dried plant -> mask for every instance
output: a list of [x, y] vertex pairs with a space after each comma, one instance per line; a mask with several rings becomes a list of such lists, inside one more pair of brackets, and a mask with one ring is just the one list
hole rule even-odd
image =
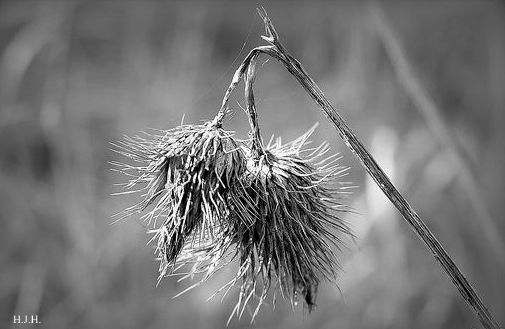
[[308, 139], [316, 126], [294, 141], [283, 145], [279, 139], [265, 147], [263, 154], [255, 156], [248, 144], [242, 146], [247, 159], [247, 168], [242, 174], [239, 184], [235, 185], [229, 193], [230, 213], [226, 221], [219, 221], [214, 238], [195, 244], [187, 244], [177, 261], [176, 271], [186, 265], [191, 265], [189, 272], [183, 278], [192, 278], [196, 275], [203, 274], [198, 281], [180, 294], [203, 283], [219, 269], [235, 259], [239, 259], [239, 268], [234, 278], [218, 290], [211, 298], [221, 292], [225, 295], [236, 284], [241, 285], [238, 301], [230, 317], [234, 315], [241, 317], [247, 306], [256, 301], [256, 305], [252, 313], [253, 321], [272, 287], [274, 304], [278, 292], [296, 305], [300, 296], [310, 312], [314, 306], [319, 282], [323, 278], [335, 282], [338, 264], [334, 251], [341, 248], [343, 238], [352, 234], [342, 219], [337, 216], [339, 212], [347, 210], [346, 206], [338, 202], [349, 187], [347, 183], [340, 182], [336, 183], [335, 179], [344, 176], [348, 168], [337, 165], [339, 158], [337, 154], [327, 156], [329, 149], [327, 142], [310, 149]]
[[[326, 144], [315, 148], [305, 148], [310, 131], [293, 142], [283, 145], [279, 141], [263, 147], [254, 100], [253, 87], [257, 57], [263, 53], [280, 61], [316, 102], [356, 157], [432, 253], [486, 328], [500, 328], [479, 297], [431, 231], [395, 187], [299, 62], [286, 51], [264, 9], [259, 12], [264, 22], [267, 33], [263, 38], [269, 44], [252, 49], [235, 73], [216, 118], [205, 125], [187, 126], [126, 139], [114, 145], [118, 152], [141, 164], [136, 166], [120, 163], [113, 163], [130, 179], [124, 186], [126, 193], [137, 192], [142, 193], [142, 201], [118, 214], [121, 219], [153, 207], [142, 217], [153, 225], [154, 239], [158, 239], [157, 250], [161, 260], [160, 277], [172, 274], [189, 264], [193, 265], [183, 278], [203, 274], [202, 278], [182, 293], [204, 282], [213, 274], [235, 258], [239, 258], [239, 268], [236, 276], [216, 293], [224, 291], [224, 296], [236, 283], [241, 282], [239, 299], [232, 313], [241, 316], [249, 302], [255, 297], [259, 301], [252, 314], [253, 320], [272, 287], [275, 294], [278, 290], [295, 304], [300, 294], [309, 310], [313, 307], [320, 278], [334, 279], [338, 268], [333, 249], [340, 248], [342, 238], [351, 234], [348, 227], [334, 212], [343, 209], [337, 198], [342, 189], [328, 185], [331, 179], [342, 175], [345, 169], [336, 165], [334, 158], [320, 160], [328, 149]], [[245, 96], [251, 129], [251, 139], [249, 145], [239, 142], [221, 128], [230, 95], [243, 77], [245, 81]], [[161, 226], [156, 225], [158, 220], [163, 220]]]
[[336, 164], [339, 158], [335, 156], [323, 157], [328, 151], [327, 143], [315, 148], [304, 148], [313, 129], [292, 142], [282, 146], [280, 139], [265, 148], [265, 153], [257, 157], [251, 154], [248, 163], [248, 169], [243, 176], [244, 193], [239, 194], [238, 203], [234, 205], [239, 217], [231, 231], [239, 247], [240, 269], [236, 277], [241, 277], [242, 281], [239, 299], [235, 309], [237, 315], [241, 315], [251, 297], [257, 296], [259, 300], [252, 317], [254, 319], [270, 288], [278, 288], [283, 296], [287, 297], [296, 305], [299, 295], [310, 311], [314, 306], [319, 282], [322, 277], [334, 282], [338, 263], [333, 250], [340, 249], [343, 236], [349, 236], [350, 230], [338, 215], [338, 210], [345, 210], [344, 206], [338, 202], [339, 194], [345, 190], [332, 183], [336, 177], [341, 177], [347, 169]]
[[141, 217], [153, 228], [150, 232], [154, 234], [153, 239], [157, 239], [157, 250], [160, 257], [160, 279], [165, 275], [190, 237], [193, 244], [203, 243], [212, 237], [218, 221], [228, 217], [230, 210], [227, 202], [229, 186], [238, 179], [245, 167], [245, 161], [241, 150], [230, 132], [224, 130], [215, 121], [200, 125], [183, 125], [171, 130], [158, 130], [135, 137], [127, 137], [114, 144], [115, 151], [138, 163], [134, 165], [113, 162], [120, 172], [128, 177], [128, 181], [122, 185], [125, 191], [117, 194], [140, 193], [142, 198], [140, 202], [120, 212], [117, 216], [121, 219], [143, 211], [151, 206], [150, 210]]
[[[310, 149], [308, 140], [316, 126], [294, 141], [283, 145], [279, 139], [264, 147], [261, 139], [252, 89], [255, 61], [247, 65], [246, 84], [246, 99], [252, 132], [250, 141], [236, 141], [230, 133], [221, 128], [229, 95], [244, 73], [236, 75], [215, 120], [202, 125], [183, 125], [170, 130], [154, 130], [141, 136], [127, 137], [114, 144], [115, 151], [133, 160], [136, 164], [113, 162], [117, 170], [129, 178], [122, 186], [125, 190], [117, 194], [141, 193], [141, 201], [116, 215], [121, 219], [149, 209], [142, 217], [152, 228], [149, 232], [155, 235], [150, 241], [157, 241], [156, 250], [160, 261], [159, 280], [167, 275], [183, 275], [183, 279], [201, 274], [200, 280], [181, 293], [193, 288], [209, 279], [216, 271], [235, 259], [239, 259], [239, 269], [235, 277], [217, 292], [227, 291], [240, 281], [239, 299], [232, 313], [241, 316], [249, 302], [257, 297], [258, 301], [252, 316], [253, 321], [270, 290], [274, 287], [274, 296], [278, 291], [296, 305], [300, 296], [310, 312], [314, 306], [319, 283], [322, 278], [334, 281], [339, 266], [333, 250], [341, 248], [343, 237], [351, 235], [349, 228], [337, 214], [346, 208], [339, 202], [340, 194], [346, 193], [345, 183], [335, 184], [334, 179], [345, 174], [347, 168], [338, 165], [339, 156], [333, 155], [325, 158], [329, 151], [327, 142]], [[187, 265], [192, 265], [187, 273], [180, 272]]]

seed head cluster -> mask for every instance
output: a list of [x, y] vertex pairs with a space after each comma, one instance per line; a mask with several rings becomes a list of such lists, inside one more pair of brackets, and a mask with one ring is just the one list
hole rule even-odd
[[184, 277], [202, 276], [188, 290], [204, 282], [218, 270], [234, 260], [238, 260], [238, 269], [235, 277], [215, 293], [226, 293], [234, 286], [240, 285], [238, 301], [232, 313], [240, 317], [248, 305], [253, 304], [252, 319], [270, 294], [274, 304], [278, 293], [296, 305], [299, 299], [311, 311], [315, 302], [320, 279], [334, 280], [338, 269], [335, 251], [341, 248], [343, 238], [352, 234], [347, 225], [338, 215], [347, 208], [339, 202], [348, 185], [334, 179], [344, 175], [347, 168], [337, 165], [338, 155], [327, 156], [329, 149], [327, 143], [311, 148], [308, 140], [314, 128], [290, 143], [282, 144], [280, 139], [272, 141], [259, 152], [252, 152], [252, 143], [234, 139], [231, 133], [211, 123], [202, 125], [185, 125], [166, 131], [157, 131], [132, 138], [126, 137], [115, 145], [116, 151], [135, 161], [136, 165], [114, 162], [119, 171], [128, 177], [123, 193], [136, 192], [141, 194], [141, 201], [118, 214], [122, 218], [144, 211], [143, 218], [152, 226], [153, 240], [157, 241], [156, 248], [160, 261], [160, 277], [180, 273], [185, 268]]

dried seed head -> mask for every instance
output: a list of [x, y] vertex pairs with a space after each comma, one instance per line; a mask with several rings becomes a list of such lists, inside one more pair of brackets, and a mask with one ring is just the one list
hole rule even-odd
[[259, 301], [253, 314], [253, 320], [271, 288], [274, 288], [274, 302], [276, 289], [296, 306], [299, 295], [310, 311], [315, 304], [317, 288], [321, 278], [335, 279], [338, 264], [333, 249], [341, 247], [342, 235], [347, 236], [352, 234], [343, 220], [337, 216], [338, 212], [346, 208], [337, 201], [338, 194], [343, 192], [344, 187], [330, 184], [329, 179], [342, 176], [347, 169], [336, 164], [339, 159], [336, 155], [324, 158], [330, 147], [325, 143], [315, 148], [305, 148], [307, 141], [315, 127], [295, 141], [282, 145], [280, 139], [266, 147], [262, 157], [249, 157], [247, 165], [248, 169], [242, 177], [243, 193], [236, 193], [239, 197], [233, 199], [234, 221], [231, 222], [231, 235], [239, 250], [240, 267], [236, 277], [242, 280], [240, 296], [234, 312], [240, 316], [248, 303], [254, 296]]
[[273, 290], [273, 302], [278, 291], [295, 305], [300, 296], [310, 311], [315, 304], [317, 288], [321, 278], [335, 279], [338, 265], [333, 249], [341, 247], [343, 236], [349, 236], [351, 232], [343, 220], [336, 215], [348, 208], [338, 202], [341, 194], [346, 193], [347, 183], [337, 182], [331, 178], [344, 176], [347, 168], [335, 164], [340, 158], [336, 155], [326, 157], [330, 147], [325, 143], [315, 148], [306, 148], [313, 129], [294, 141], [283, 145], [279, 141], [266, 147], [263, 156], [256, 158], [250, 148], [243, 147], [247, 158], [247, 170], [242, 173], [241, 180], [232, 186], [228, 195], [230, 215], [216, 226], [214, 238], [196, 247], [187, 245], [176, 262], [181, 266], [189, 263], [193, 265], [185, 277], [192, 278], [197, 274], [202, 274], [201, 279], [182, 293], [206, 281], [211, 275], [234, 259], [239, 258], [239, 268], [235, 277], [215, 293], [211, 298], [220, 292], [226, 293], [237, 283], [241, 287], [238, 301], [232, 313], [240, 317], [249, 303], [256, 299], [257, 303], [251, 318], [256, 316], [269, 291]]
[[185, 125], [169, 130], [155, 130], [142, 136], [126, 137], [121, 141], [114, 144], [116, 151], [134, 161], [135, 165], [113, 162], [119, 172], [128, 176], [128, 181], [123, 184], [124, 193], [141, 193], [142, 200], [118, 214], [120, 219], [139, 213], [151, 206], [150, 210], [141, 217], [154, 228], [149, 232], [154, 234], [153, 240], [157, 239], [157, 251], [161, 260], [160, 269], [160, 279], [168, 273], [185, 244], [198, 246], [206, 244], [213, 235], [218, 222], [228, 217], [230, 212], [227, 202], [229, 186], [240, 176], [245, 169], [244, 155], [230, 132], [225, 131], [212, 122], [201, 125]]

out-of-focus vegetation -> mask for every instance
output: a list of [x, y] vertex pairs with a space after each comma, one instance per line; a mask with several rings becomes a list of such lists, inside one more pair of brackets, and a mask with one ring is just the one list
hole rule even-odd
[[[235, 68], [250, 48], [260, 44], [263, 27], [252, 3], [129, 1], [9, 1], [0, 3], [0, 262], [0, 328], [20, 326], [12, 323], [13, 314], [38, 314], [44, 328], [223, 328], [236, 298], [236, 290], [223, 299], [206, 300], [234, 271], [223, 270], [221, 276], [175, 300], [170, 298], [189, 284], [169, 277], [156, 287], [157, 267], [144, 224], [136, 218], [113, 225], [110, 216], [133, 201], [110, 196], [120, 178], [109, 170], [108, 161], [117, 159], [107, 143], [149, 127], [169, 128], [178, 124], [185, 113], [185, 122], [199, 122], [214, 116]], [[504, 197], [505, 193], [505, 12], [500, 2], [387, 2], [381, 22], [370, 5], [325, 2], [279, 2], [266, 7], [285, 45], [305, 66], [395, 182], [421, 214], [501, 322], [505, 321]], [[260, 121], [265, 136], [275, 133], [287, 141], [299, 135], [317, 121], [322, 121], [314, 139], [330, 141], [334, 149], [345, 155], [343, 163], [353, 167], [348, 179], [360, 186], [347, 202], [359, 213], [346, 216], [358, 237], [340, 257], [344, 271], [336, 284], [326, 283], [320, 287], [317, 309], [310, 315], [300, 309], [293, 313], [288, 303], [278, 302], [274, 311], [265, 306], [252, 327], [268, 328], [466, 328], [480, 326], [441, 269], [366, 175], [312, 102], [281, 65], [271, 59], [259, 68], [256, 90]], [[247, 118], [237, 103], [234, 116], [225, 124], [243, 137], [247, 136]], [[401, 75], [405, 63], [395, 57], [394, 42], [400, 45], [413, 75]], [[421, 86], [428, 103], [416, 99], [420, 91], [410, 88], [409, 79]], [[231, 322], [230, 328], [249, 327], [248, 317]], [[385, 19], [390, 29], [380, 29]]]

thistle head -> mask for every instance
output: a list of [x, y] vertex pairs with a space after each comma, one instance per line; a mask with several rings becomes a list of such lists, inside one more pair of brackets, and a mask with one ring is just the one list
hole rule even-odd
[[120, 219], [150, 209], [141, 217], [154, 228], [149, 232], [154, 234], [153, 239], [157, 239], [157, 251], [161, 260], [160, 269], [160, 279], [167, 273], [186, 243], [191, 238], [191, 243], [197, 244], [201, 241], [208, 241], [213, 235], [218, 222], [228, 217], [230, 210], [226, 200], [229, 186], [240, 177], [245, 168], [245, 161], [241, 150], [230, 132], [225, 131], [213, 122], [200, 125], [183, 125], [170, 130], [154, 130], [141, 136], [127, 137], [114, 144], [115, 151], [131, 159], [135, 165], [113, 162], [117, 170], [128, 177], [127, 182], [122, 185], [125, 193], [138, 193], [142, 196], [140, 201], [118, 214]]
[[280, 139], [266, 146], [264, 153], [258, 157], [248, 157], [247, 170], [242, 177], [244, 189], [233, 209], [241, 209], [236, 215], [236, 219], [233, 225], [234, 237], [239, 250], [241, 267], [238, 274], [242, 279], [241, 294], [237, 309], [243, 309], [248, 300], [255, 294], [258, 298], [258, 310], [272, 286], [278, 290], [294, 304], [301, 298], [310, 311], [315, 304], [318, 284], [322, 278], [332, 279], [336, 277], [337, 262], [333, 249], [341, 247], [342, 235], [349, 235], [350, 231], [345, 223], [338, 215], [338, 211], [344, 209], [342, 204], [338, 203], [338, 194], [344, 192], [341, 187], [329, 184], [331, 178], [342, 176], [347, 169], [335, 163], [340, 159], [336, 156], [324, 157], [329, 150], [327, 143], [315, 148], [307, 148], [309, 137], [315, 128], [292, 142], [282, 145]]
[[203, 279], [190, 288], [199, 284], [232, 259], [239, 258], [239, 269], [235, 277], [217, 292], [227, 291], [236, 284], [240, 284], [239, 299], [232, 313], [240, 317], [249, 303], [256, 299], [257, 304], [252, 315], [253, 320], [271, 289], [275, 295], [279, 292], [296, 306], [300, 297], [310, 311], [315, 305], [318, 285], [321, 279], [334, 279], [337, 273], [338, 265], [334, 252], [341, 247], [343, 237], [351, 234], [347, 225], [337, 214], [347, 208], [338, 202], [345, 189], [345, 183], [339, 186], [331, 179], [344, 175], [347, 169], [335, 163], [339, 160], [337, 155], [326, 157], [330, 147], [325, 143], [316, 148], [308, 148], [308, 139], [314, 128], [299, 138], [283, 145], [279, 139], [265, 147], [260, 156], [247, 147], [242, 146], [247, 159], [247, 169], [242, 173], [241, 178], [232, 188], [228, 196], [230, 215], [219, 227], [220, 234], [198, 250], [191, 248], [180, 261], [194, 263], [190, 276], [196, 273], [204, 273]]

